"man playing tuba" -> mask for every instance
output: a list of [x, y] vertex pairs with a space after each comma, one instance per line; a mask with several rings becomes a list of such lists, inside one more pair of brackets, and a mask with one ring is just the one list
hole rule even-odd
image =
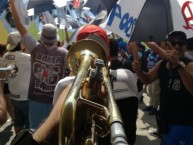
[[[123, 123], [113, 97], [112, 94], [112, 89], [108, 77], [108, 72], [107, 67], [109, 56], [109, 40], [105, 31], [100, 27], [93, 25], [87, 25], [80, 30], [77, 36], [77, 43], [74, 44], [70, 50], [68, 58], [71, 68], [76, 75], [76, 77], [70, 76], [61, 80], [56, 87], [55, 92], [54, 107], [51, 113], [45, 122], [33, 133], [23, 133], [23, 137], [17, 137], [12, 141], [12, 145], [31, 145], [58, 144], [58, 135], [59, 137], [59, 144], [73, 145], [84, 144], [97, 145], [97, 136], [102, 137], [111, 132], [111, 140], [112, 144], [122, 143], [122, 145], [127, 145], [127, 140], [122, 125]], [[91, 127], [90, 130], [85, 129], [85, 125]], [[67, 80], [65, 84], [62, 84], [63, 80]], [[88, 118], [84, 116], [89, 116]]]

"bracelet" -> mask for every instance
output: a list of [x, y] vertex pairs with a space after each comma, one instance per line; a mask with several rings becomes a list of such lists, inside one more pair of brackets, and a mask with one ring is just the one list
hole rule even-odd
[[32, 132], [29, 130], [23, 130], [23, 132], [22, 130], [20, 134], [15, 137], [14, 138], [11, 143], [11, 145], [41, 145], [36, 141], [34, 140], [32, 136]]
[[186, 65], [183, 61], [179, 61], [181, 62], [176, 66], [175, 65], [174, 70], [178, 70], [180, 68], [185, 68], [186, 66]]

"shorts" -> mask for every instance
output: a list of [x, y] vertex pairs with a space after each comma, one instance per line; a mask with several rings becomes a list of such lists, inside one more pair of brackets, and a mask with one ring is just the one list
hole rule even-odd
[[48, 104], [40, 103], [35, 101], [29, 100], [29, 108], [30, 124], [30, 129], [34, 131], [35, 130], [40, 126], [49, 115], [53, 107], [53, 105], [52, 104]]
[[29, 104], [28, 100], [26, 101], [21, 101], [11, 100], [12, 102], [12, 104], [14, 108], [14, 113], [15, 117], [14, 124], [15, 127], [26, 127], [24, 128], [29, 129], [29, 125], [30, 127], [29, 122]]
[[163, 141], [164, 145], [193, 145], [193, 126], [186, 126], [174, 125], [170, 125], [169, 128], [169, 130], [167, 134], [163, 134]]

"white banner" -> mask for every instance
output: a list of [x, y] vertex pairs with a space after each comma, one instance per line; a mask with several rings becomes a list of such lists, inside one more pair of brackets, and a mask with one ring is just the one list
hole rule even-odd
[[136, 24], [138, 18], [142, 8], [146, 0], [119, 0], [112, 10], [106, 21], [101, 26], [101, 27], [114, 33], [127, 40], [130, 40], [131, 36]]
[[193, 0], [170, 0], [172, 15], [173, 20], [173, 24], [174, 30], [181, 31], [182, 31], [186, 33], [188, 38], [193, 37]]

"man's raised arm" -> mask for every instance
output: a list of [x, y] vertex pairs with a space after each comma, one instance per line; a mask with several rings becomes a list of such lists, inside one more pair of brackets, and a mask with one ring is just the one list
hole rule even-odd
[[17, 9], [16, 9], [14, 0], [9, 0], [10, 8], [14, 21], [15, 25], [17, 29], [20, 33], [22, 37], [27, 33], [27, 30], [20, 20], [20, 18], [18, 14]]

